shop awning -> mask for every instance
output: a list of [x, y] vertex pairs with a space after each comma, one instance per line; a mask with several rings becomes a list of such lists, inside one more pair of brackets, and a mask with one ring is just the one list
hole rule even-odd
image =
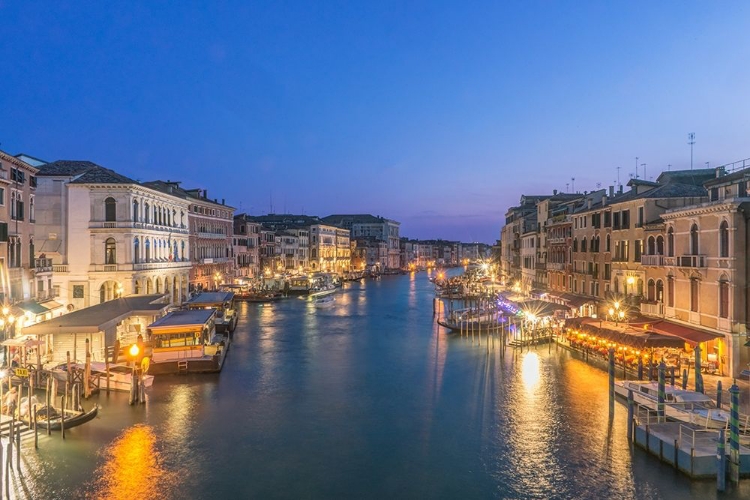
[[664, 320], [651, 324], [651, 328], [657, 333], [676, 336], [693, 345], [717, 339], [723, 336], [717, 333], [713, 333], [706, 331], [675, 323]]
[[49, 313], [49, 309], [32, 300], [28, 301], [24, 301], [14, 306], [26, 312], [30, 312], [36, 315], [41, 314]]
[[45, 342], [28, 335], [23, 336], [3, 341], [0, 345], [4, 346], [13, 347], [24, 347], [26, 348], [34, 346], [43, 344]]

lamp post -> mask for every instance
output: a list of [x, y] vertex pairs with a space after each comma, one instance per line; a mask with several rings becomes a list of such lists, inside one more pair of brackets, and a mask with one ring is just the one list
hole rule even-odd
[[222, 277], [221, 273], [217, 272], [214, 275], [214, 279], [215, 285], [214, 289], [218, 290], [218, 286], [220, 282]]
[[622, 307], [621, 303], [619, 301], [615, 301], [612, 305], [608, 310], [608, 318], [611, 322], [613, 318], [616, 324], [624, 320], [625, 316], [625, 312]]

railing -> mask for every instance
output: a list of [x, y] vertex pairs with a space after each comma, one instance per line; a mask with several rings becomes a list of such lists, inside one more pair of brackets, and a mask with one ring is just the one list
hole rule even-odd
[[550, 270], [560, 271], [564, 271], [565, 269], [566, 264], [564, 263], [547, 263], [547, 269]]
[[660, 302], [658, 303], [648, 303], [642, 302], [640, 305], [640, 312], [645, 315], [651, 316], [655, 316], [664, 317], [664, 304]]
[[67, 273], [68, 271], [68, 265], [54, 265], [53, 263], [52, 270], [55, 273]]
[[36, 273], [52, 272], [53, 270], [52, 259], [44, 258], [36, 258], [35, 261], [35, 267]]
[[202, 232], [198, 231], [197, 236], [201, 238], [212, 239], [223, 239], [221, 240], [227, 239], [227, 235], [222, 233], [218, 233]]
[[648, 266], [658, 266], [660, 267], [665, 265], [665, 257], [662, 255], [641, 255], [641, 264]]
[[198, 263], [203, 264], [217, 264], [226, 262], [230, 260], [230, 258], [224, 257], [216, 257], [212, 258], [207, 258], [199, 259]]
[[133, 263], [133, 270], [135, 271], [148, 270], [165, 269], [189, 267], [193, 265], [187, 260], [181, 261], [177, 260], [175, 261], [149, 262]]
[[174, 226], [162, 225], [145, 222], [123, 221], [93, 221], [89, 222], [89, 229], [96, 229], [100, 228], [111, 229], [115, 228], [151, 230], [169, 233], [180, 234], [188, 234], [188, 230], [183, 226]]
[[677, 266], [680, 267], [701, 268], [706, 267], [706, 263], [707, 259], [705, 255], [685, 255], [677, 257]]
[[38, 301], [42, 301], [54, 299], [56, 297], [55, 293], [53, 288], [53, 290], [49, 290], [38, 292], [37, 292], [36, 296], [36, 300]]

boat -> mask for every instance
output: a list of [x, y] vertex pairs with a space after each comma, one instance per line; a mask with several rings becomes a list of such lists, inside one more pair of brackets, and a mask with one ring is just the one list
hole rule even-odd
[[229, 331], [218, 332], [215, 324], [217, 312], [214, 308], [176, 311], [169, 313], [148, 326], [147, 331], [150, 336], [152, 351], [148, 369], [148, 374], [209, 373], [221, 371], [231, 342], [231, 337]]
[[331, 295], [326, 295], [328, 296], [321, 297], [314, 300], [314, 306], [317, 308], [327, 308], [332, 307], [335, 303], [335, 297]]
[[[668, 419], [690, 423], [709, 429], [722, 429], [727, 428], [731, 412], [717, 408], [713, 400], [704, 394], [694, 391], [686, 390], [666, 384], [665, 389], [665, 402], [664, 407], [665, 415]], [[615, 392], [618, 396], [627, 399], [629, 391], [632, 391], [634, 402], [654, 412], [658, 411], [658, 382], [630, 381], [615, 381]], [[741, 418], [743, 425], [739, 425], [742, 433], [750, 432], [747, 415]]]
[[258, 303], [262, 303], [273, 302], [278, 301], [284, 298], [283, 292], [265, 292], [248, 293], [239, 299], [247, 302]]
[[446, 317], [437, 321], [439, 325], [452, 331], [468, 331], [472, 330], [477, 331], [498, 330], [502, 328], [504, 320], [502, 315], [496, 311], [478, 310], [463, 309], [454, 311]]
[[[109, 364], [109, 389], [117, 391], [130, 392], [132, 379], [132, 368], [123, 364]], [[100, 390], [107, 387], [107, 367], [105, 363], [101, 362], [90, 362], [90, 368], [92, 376], [99, 377], [99, 381], [98, 386]], [[49, 370], [54, 378], [63, 383], [68, 381], [67, 363], [63, 363]], [[151, 387], [154, 379], [154, 375], [142, 374], [142, 381], [145, 388]], [[85, 370], [85, 364], [77, 363], [71, 363], [72, 370]]]
[[[36, 411], [36, 423], [44, 430], [61, 430], [63, 425], [62, 410], [58, 408], [44, 406]], [[94, 405], [90, 410], [86, 411], [81, 407], [79, 410], [64, 410], [65, 415], [64, 426], [66, 430], [83, 424], [90, 421], [96, 417], [98, 413], [98, 406]]]
[[232, 292], [201, 292], [188, 300], [184, 305], [190, 310], [197, 310], [216, 309], [216, 315], [214, 320], [216, 331], [222, 333], [226, 332], [231, 333], [235, 330], [237, 322], [237, 314], [234, 305], [234, 298], [235, 294]]
[[332, 294], [332, 293], [336, 292], [337, 288], [334, 284], [330, 283], [329, 284], [321, 285], [310, 289], [308, 296], [312, 298], [320, 297], [326, 295]]

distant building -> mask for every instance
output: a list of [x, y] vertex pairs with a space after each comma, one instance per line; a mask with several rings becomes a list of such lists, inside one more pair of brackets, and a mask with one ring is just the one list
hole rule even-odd
[[234, 230], [233, 243], [235, 259], [235, 282], [248, 282], [261, 277], [260, 256], [259, 252], [260, 246], [260, 240], [261, 224], [252, 220], [245, 214], [239, 214], [234, 216]]
[[350, 230], [350, 238], [373, 238], [386, 243], [387, 253], [382, 262], [377, 263], [383, 270], [390, 269], [399, 269], [401, 265], [399, 234], [400, 223], [393, 220], [367, 214], [337, 214], [321, 218], [324, 223]]

